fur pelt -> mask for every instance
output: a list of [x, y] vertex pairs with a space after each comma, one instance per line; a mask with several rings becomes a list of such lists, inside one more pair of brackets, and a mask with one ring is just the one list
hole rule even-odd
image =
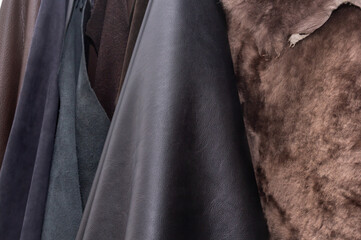
[[[339, 6], [342, 1], [308, 0], [256, 0], [252, 1], [240, 0], [222, 0], [227, 17], [230, 45], [239, 87], [240, 98], [244, 106], [244, 115], [249, 143], [263, 208], [272, 239], [317, 239], [361, 239], [361, 26], [361, 9], [355, 6], [345, 5]], [[310, 35], [299, 42], [292, 48], [287, 45], [291, 35], [300, 33]], [[356, 5], [361, 6], [360, 1], [352, 1]], [[326, 19], [318, 16], [331, 16]]]

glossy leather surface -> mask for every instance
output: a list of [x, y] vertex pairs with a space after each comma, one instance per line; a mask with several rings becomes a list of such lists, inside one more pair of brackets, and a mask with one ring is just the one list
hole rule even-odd
[[40, 239], [47, 193], [50, 168], [53, 151], [59, 100], [58, 85], [56, 80], [59, 67], [66, 17], [67, 1], [42, 0], [40, 6], [38, 17], [36, 23], [23, 85], [19, 98], [14, 120], [0, 173], [0, 240], [32, 239], [36, 240]]
[[239, 102], [228, 44], [225, 20], [217, 0], [151, 0], [148, 6], [108, 135], [80, 228], [77, 236], [77, 240], [120, 239], [162, 240], [193, 239], [215, 240], [230, 239], [267, 239], [268, 235], [260, 204], [242, 119], [242, 110]]

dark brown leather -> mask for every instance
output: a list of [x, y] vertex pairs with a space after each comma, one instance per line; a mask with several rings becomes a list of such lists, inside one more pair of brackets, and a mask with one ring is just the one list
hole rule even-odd
[[123, 60], [127, 44], [129, 29], [129, 0], [96, 0], [91, 15], [86, 28], [86, 34], [91, 40], [97, 54], [93, 54], [90, 46], [90, 54], [88, 58], [89, 79], [94, 90], [99, 100], [109, 117], [113, 115], [117, 93], [119, 83], [123, 64]]
[[119, 96], [122, 85], [126, 74], [128, 69], [129, 64], [138, 35], [144, 16], [148, 4], [148, 0], [134, 0], [134, 6], [132, 10], [131, 18], [130, 29], [127, 46], [124, 58], [124, 60], [122, 72], [119, 85], [118, 90], [117, 96]]
[[34, 29], [35, 22], [38, 12], [40, 0], [19, 0], [15, 1], [11, 0], [4, 0], [0, 10], [0, 95], [0, 168], [2, 162], [15, 111], [19, 92], [21, 88], [30, 47], [32, 37]]
[[[127, 5], [128, 13], [130, 13], [129, 16], [130, 20], [131, 18], [131, 14], [132, 16], [131, 12], [132, 14], [135, 5], [135, 1], [137, 0], [127, 0]], [[147, 0], [146, 2], [148, 2]]]

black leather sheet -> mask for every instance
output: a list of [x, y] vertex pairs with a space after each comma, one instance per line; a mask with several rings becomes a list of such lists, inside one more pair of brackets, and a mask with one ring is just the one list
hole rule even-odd
[[99, 166], [77, 237], [78, 240], [103, 239], [155, 239], [159, 240], [192, 239], [216, 240], [227, 239], [267, 239], [268, 233], [261, 209], [244, 129], [241, 107], [239, 103], [227, 38], [225, 19], [220, 6], [215, 0], [151, 0], [148, 6], [108, 135]]

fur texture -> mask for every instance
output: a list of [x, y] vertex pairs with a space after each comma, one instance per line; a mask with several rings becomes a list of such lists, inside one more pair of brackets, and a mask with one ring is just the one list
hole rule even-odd
[[[311, 0], [296, 1], [258, 0], [254, 1], [236, 0], [223, 0], [229, 28], [229, 38], [235, 70], [239, 80], [240, 99], [244, 104], [244, 114], [249, 142], [263, 207], [272, 239], [361, 239], [361, 27], [361, 11], [357, 6], [344, 5], [335, 10], [325, 24], [318, 16], [325, 13], [326, 5], [336, 6], [337, 1]], [[292, 48], [287, 47], [287, 41], [299, 26], [312, 31], [302, 33], [311, 34]], [[313, 26], [321, 26], [315, 31]], [[309, 24], [304, 23], [305, 18]]]

